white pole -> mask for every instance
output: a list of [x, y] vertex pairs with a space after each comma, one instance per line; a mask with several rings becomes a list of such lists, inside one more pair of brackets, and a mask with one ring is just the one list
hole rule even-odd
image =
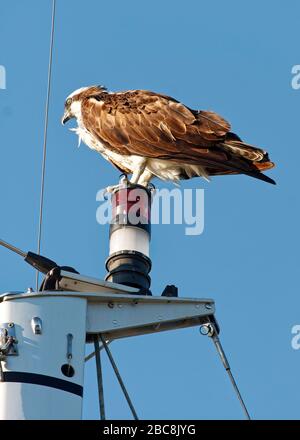
[[55, 295], [49, 296], [39, 293], [35, 295], [23, 296], [18, 298], [13, 295], [7, 296], [0, 304], [0, 328], [6, 328], [10, 331], [14, 331], [18, 343], [14, 345], [18, 351], [18, 355], [8, 355], [2, 363], [3, 373], [3, 380], [0, 384], [0, 419], [26, 420], [81, 419], [82, 413], [82, 403], [86, 326], [86, 299]]

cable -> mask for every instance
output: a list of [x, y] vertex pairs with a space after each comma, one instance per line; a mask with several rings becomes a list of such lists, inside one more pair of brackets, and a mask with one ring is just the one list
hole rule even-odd
[[[84, 361], [86, 362], [93, 358], [96, 354], [96, 352], [94, 351], [92, 352], [88, 355], [85, 357]], [[100, 352], [104, 348], [102, 344], [101, 347], [99, 344], [99, 348]], [[106, 341], [107, 345], [108, 345], [113, 341]]]
[[231, 369], [222, 346], [216, 332], [215, 332], [212, 338], [219, 355], [226, 371], [227, 372], [233, 386], [241, 405], [244, 412], [248, 420], [251, 420], [250, 416], [245, 404], [238, 387], [236, 382], [231, 371]]
[[110, 350], [105, 340], [100, 333], [100, 338], [102, 342], [104, 348], [110, 361], [110, 362], [115, 373], [120, 385], [131, 411], [135, 420], [138, 420], [138, 417], [125, 386], [117, 367]]
[[[47, 92], [45, 110], [44, 133], [43, 149], [42, 170], [40, 197], [39, 222], [38, 239], [37, 250], [37, 254], [40, 254], [41, 246], [42, 229], [43, 213], [44, 195], [45, 177], [46, 163], [47, 143], [48, 123], [49, 109], [49, 105], [51, 89], [52, 65], [53, 51], [55, 20], [56, 4], [56, 0], [52, 0], [52, 9], [51, 32], [50, 41], [49, 58], [48, 71]], [[37, 270], [36, 275], [36, 290], [38, 290], [39, 278], [39, 273]]]
[[210, 335], [212, 339], [226, 371], [227, 372], [233, 386], [246, 417], [249, 420], [251, 420], [250, 416], [244, 401], [242, 397], [236, 382], [231, 371], [231, 369], [223, 348], [219, 339], [215, 326], [211, 324], [213, 328], [213, 333], [214, 334]]
[[238, 387], [232, 373], [230, 369], [228, 370], [227, 371], [228, 375], [235, 390], [238, 398], [243, 409], [247, 419], [250, 420], [251, 420], [251, 418], [244, 401], [241, 395]]
[[102, 420], [106, 420], [105, 413], [104, 397], [103, 382], [101, 359], [99, 343], [99, 336], [94, 334], [95, 361], [96, 360], [97, 379], [98, 387], [99, 406], [100, 412], [100, 419]]

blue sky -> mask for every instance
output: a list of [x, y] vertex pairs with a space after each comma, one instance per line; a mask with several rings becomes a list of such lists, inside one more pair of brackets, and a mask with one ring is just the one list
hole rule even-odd
[[[77, 149], [77, 138], [59, 123], [65, 98], [71, 91], [85, 85], [104, 84], [111, 90], [143, 88], [171, 95], [193, 108], [213, 109], [231, 121], [233, 130], [248, 142], [266, 148], [278, 166], [268, 174], [277, 181], [277, 187], [243, 176], [218, 177], [207, 183], [199, 179], [183, 183], [182, 188], [205, 188], [205, 230], [201, 236], [185, 236], [184, 225], [158, 225], [153, 227], [151, 254], [153, 263], [152, 292], [159, 295], [166, 284], [177, 284], [181, 296], [215, 298], [222, 340], [241, 390], [253, 419], [299, 419], [299, 386], [300, 352], [291, 348], [291, 327], [300, 323], [299, 272], [299, 207], [298, 184], [300, 91], [291, 88], [291, 66], [300, 64], [299, 46], [300, 4], [295, 0], [284, 2], [277, 0], [242, 2], [236, 1], [171, 0], [144, 2], [134, 0], [107, 2], [92, 0], [58, 0], [49, 127], [42, 253], [64, 264], [73, 265], [82, 273], [97, 277], [105, 276], [104, 262], [108, 252], [108, 227], [97, 224], [95, 217], [97, 207], [96, 194], [99, 189], [116, 182], [119, 174], [107, 162], [84, 146]], [[0, 90], [0, 194], [1, 200], [0, 237], [26, 250], [36, 250], [45, 95], [46, 90], [51, 4], [50, 0], [34, 0], [7, 2], [0, 0], [0, 64], [6, 67], [7, 90]], [[110, 346], [141, 419], [240, 419], [243, 414], [210, 340], [200, 336], [197, 328], [117, 341]], [[35, 272], [15, 255], [0, 248], [0, 291], [22, 290], [34, 284]], [[107, 361], [104, 356], [105, 393], [108, 418], [130, 418], [130, 413]], [[98, 410], [95, 367], [90, 361], [86, 366], [85, 385], [84, 418], [98, 418]]]

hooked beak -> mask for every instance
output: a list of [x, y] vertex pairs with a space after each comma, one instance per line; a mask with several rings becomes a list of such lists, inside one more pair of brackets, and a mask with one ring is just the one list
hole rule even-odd
[[61, 120], [62, 125], [66, 125], [64, 124], [67, 122], [73, 117], [68, 110], [65, 110], [64, 114]]

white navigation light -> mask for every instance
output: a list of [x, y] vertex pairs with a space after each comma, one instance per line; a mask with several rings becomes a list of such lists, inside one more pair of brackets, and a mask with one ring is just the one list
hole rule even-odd
[[123, 180], [120, 185], [114, 192], [111, 199], [112, 207], [112, 220], [110, 226], [110, 240], [109, 257], [106, 263], [107, 270], [109, 271], [106, 280], [142, 289], [143, 293], [150, 293], [150, 279], [149, 274], [151, 267], [150, 252], [149, 252], [151, 232], [151, 201], [152, 197], [151, 190], [143, 186], [130, 184]]

